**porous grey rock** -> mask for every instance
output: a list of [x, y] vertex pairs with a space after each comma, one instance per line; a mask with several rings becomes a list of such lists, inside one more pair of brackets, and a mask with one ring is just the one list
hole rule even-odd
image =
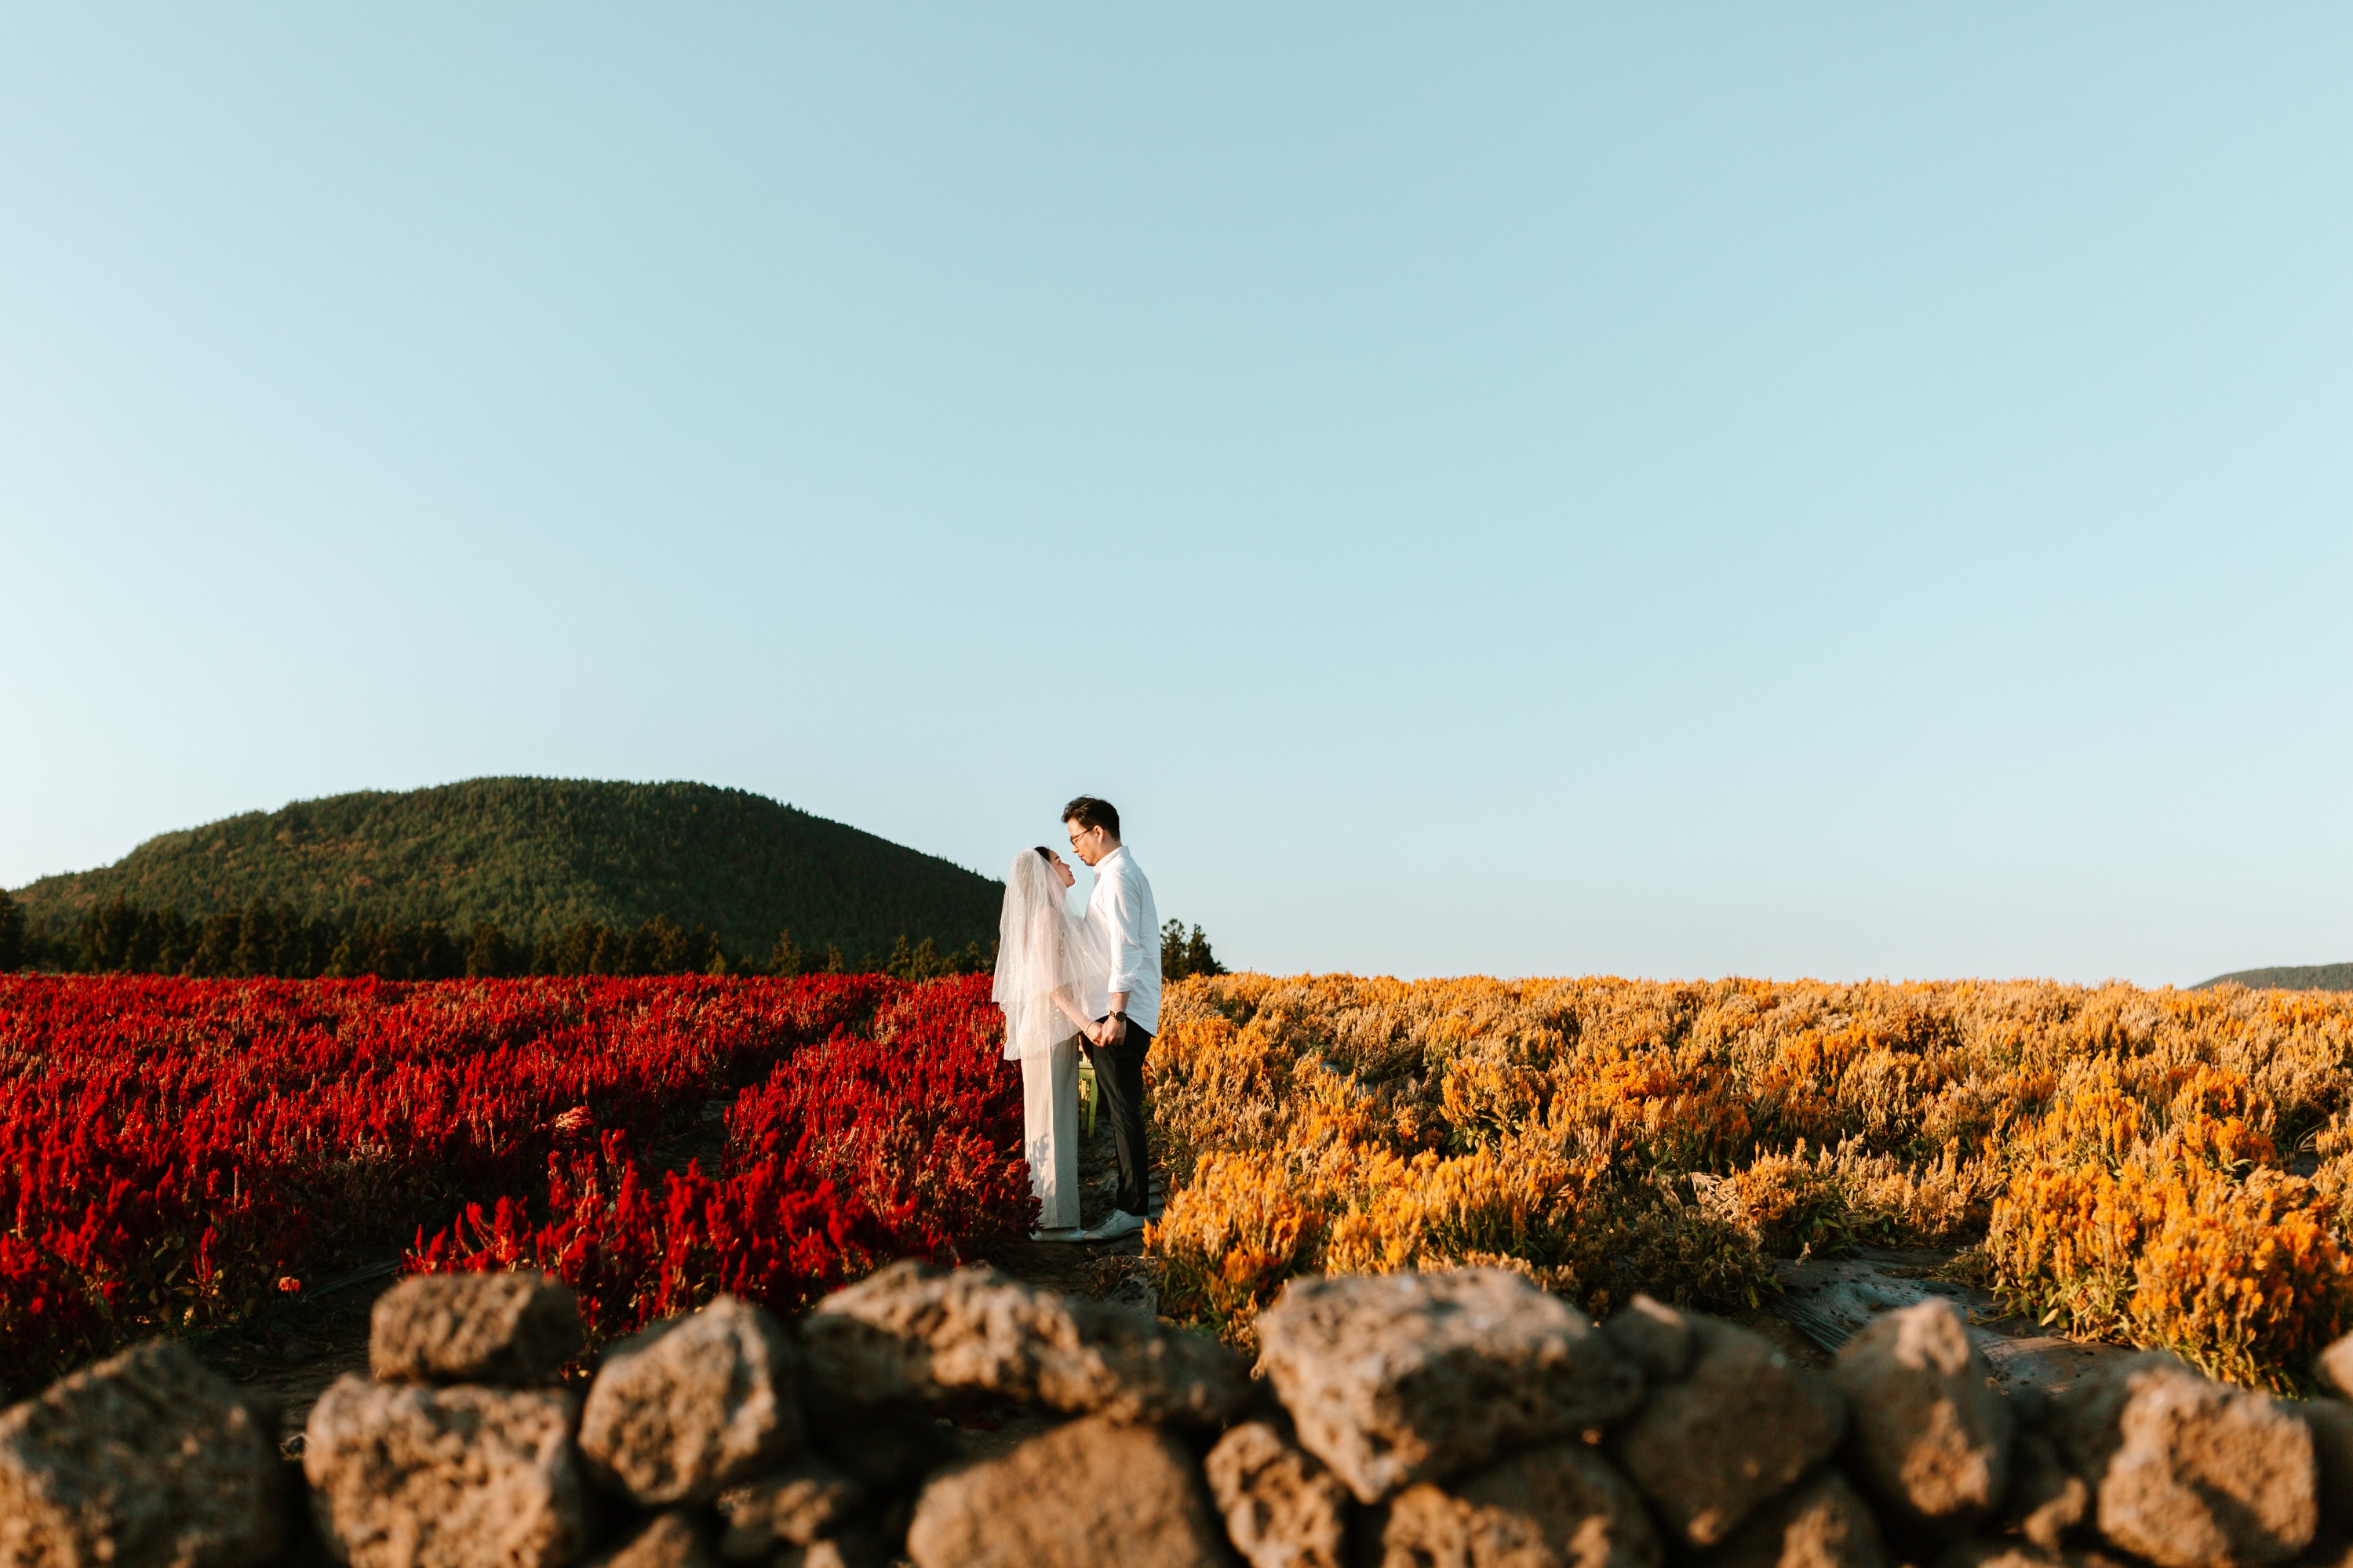
[[2353, 1406], [2335, 1398], [2317, 1398], [2295, 1406], [2312, 1432], [2319, 1505], [2317, 1536], [2333, 1542], [2353, 1542]]
[[1791, 1364], [1785, 1354], [1760, 1336], [1721, 1321], [1691, 1315], [1698, 1351], [1684, 1379], [1661, 1388], [1611, 1441], [1610, 1451], [1672, 1532], [1693, 1547], [1708, 1548], [1725, 1542], [1754, 1509], [1794, 1483], [1835, 1448], [1846, 1421], [1843, 1401], [1834, 1385]]
[[238, 1568], [269, 1561], [282, 1542], [281, 1476], [274, 1438], [276, 1411], [250, 1405], [177, 1341], [151, 1341], [65, 1377], [39, 1394], [0, 1413], [0, 1563], [60, 1568], [102, 1563], [113, 1568]]
[[782, 1549], [770, 1561], [770, 1568], [883, 1568], [892, 1556], [881, 1537], [870, 1528], [855, 1527], [839, 1535], [823, 1538], [807, 1544]]
[[394, 1382], [486, 1383], [525, 1386], [545, 1383], [584, 1346], [584, 1332], [574, 1291], [568, 1285], [537, 1273], [417, 1275], [402, 1280], [376, 1300], [371, 1313], [370, 1366], [376, 1378]]
[[1441, 1486], [1425, 1481], [1409, 1486], [1389, 1503], [1380, 1531], [1380, 1568], [1654, 1568], [1661, 1559], [1660, 1542], [1635, 1491], [1593, 1449], [1578, 1441], [1546, 1443]]
[[2334, 1342], [2323, 1351], [2317, 1359], [2317, 1369], [2322, 1382], [2341, 1395], [2353, 1399], [2353, 1334], [2347, 1334]]
[[925, 1406], [904, 1401], [883, 1405], [845, 1405], [820, 1396], [812, 1385], [805, 1390], [803, 1405], [807, 1441], [816, 1452], [877, 1496], [886, 1494], [962, 1456], [962, 1447]]
[[596, 1560], [592, 1568], [714, 1568], [704, 1532], [691, 1517], [681, 1510], [673, 1510], [660, 1513], [635, 1531], [626, 1542]]
[[1484, 1268], [1456, 1271], [1294, 1279], [1257, 1322], [1263, 1368], [1293, 1419], [1302, 1446], [1318, 1456], [1363, 1503], [1377, 1502], [1405, 1485], [1472, 1468], [1507, 1447], [1564, 1436], [1624, 1416], [1642, 1401], [1642, 1377], [1576, 1309], [1506, 1269]]
[[1028, 1440], [1005, 1457], [934, 1477], [919, 1498], [907, 1538], [907, 1553], [918, 1568], [1202, 1568], [1230, 1562], [1193, 1458], [1172, 1436], [1157, 1429], [1089, 1415]]
[[858, 1482], [822, 1459], [807, 1455], [782, 1471], [721, 1491], [716, 1502], [726, 1527], [720, 1542], [720, 1554], [730, 1561], [751, 1562], [765, 1559], [783, 1546], [806, 1546], [841, 1529], [864, 1503], [864, 1489]]
[[1886, 1568], [1888, 1555], [1878, 1524], [1861, 1494], [1835, 1469], [1825, 1469], [1753, 1511], [1726, 1542], [1704, 1558], [1705, 1568]]
[[2096, 1551], [2051, 1551], [2013, 1540], [1976, 1538], [1956, 1542], [1935, 1559], [1935, 1568], [2130, 1568], [2124, 1561]]
[[387, 1384], [347, 1375], [330, 1387], [313, 1408], [306, 1426], [302, 1463], [321, 1532], [350, 1568], [556, 1568], [576, 1558], [591, 1540], [590, 1503], [570, 1439], [578, 1405], [567, 1392]]
[[2212, 1383], [2162, 1352], [2117, 1360], [2067, 1393], [2052, 1420], [2063, 1459], [2091, 1485], [2097, 1528], [2111, 1543], [2168, 1568], [2254, 1568], [2293, 1558], [2313, 1540], [2318, 1521], [2312, 1428], [2264, 1394]]
[[1678, 1380], [1687, 1372], [1694, 1351], [1694, 1339], [1687, 1315], [1645, 1294], [1639, 1294], [1601, 1324], [1601, 1331], [1621, 1356], [1637, 1366], [1652, 1384]]
[[2046, 1425], [2052, 1408], [2052, 1394], [2048, 1388], [2035, 1383], [2015, 1383], [2007, 1386], [2003, 1393], [2010, 1410], [2015, 1430], [2040, 1430]]
[[1905, 1519], [1952, 1536], [1966, 1532], [1997, 1506], [2007, 1489], [2013, 1426], [2009, 1407], [1990, 1385], [1991, 1369], [1970, 1344], [1965, 1321], [1949, 1300], [1933, 1297], [1875, 1319], [1840, 1351], [1831, 1373], [1851, 1411], [1853, 1463], [1865, 1485]]
[[657, 1507], [712, 1498], [722, 1489], [782, 1462], [799, 1449], [804, 1435], [798, 1403], [799, 1369], [797, 1350], [762, 1308], [723, 1295], [697, 1312], [670, 1320], [607, 1352], [582, 1413], [578, 1444], [594, 1474], [643, 1505]]
[[1302, 1449], [1271, 1422], [1250, 1420], [1229, 1429], [1208, 1454], [1203, 1468], [1232, 1542], [1252, 1568], [1345, 1568], [1352, 1502], [1345, 1488], [1313, 1456]]
[[906, 1259], [824, 1300], [801, 1327], [818, 1397], [839, 1404], [935, 1400], [958, 1394], [1039, 1403], [1060, 1411], [1214, 1427], [1238, 1414], [1251, 1397], [1247, 1367], [1238, 1355], [1211, 1339], [1167, 1328], [1135, 1308], [1033, 1289], [983, 1265], [949, 1272]]
[[2003, 1523], [2040, 1549], [2053, 1553], [2060, 1552], [2067, 1536], [2090, 1521], [2092, 1494], [2085, 1481], [2065, 1466], [2052, 1442], [2041, 1433], [2022, 1432], [2013, 1440], [2010, 1486], [2002, 1507]]

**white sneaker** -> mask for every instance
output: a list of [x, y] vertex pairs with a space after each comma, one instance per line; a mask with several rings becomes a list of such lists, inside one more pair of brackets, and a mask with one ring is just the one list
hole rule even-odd
[[1085, 1233], [1082, 1227], [1076, 1226], [1039, 1228], [1029, 1233], [1031, 1242], [1049, 1243], [1076, 1242], [1084, 1238]]
[[1147, 1222], [1144, 1217], [1121, 1210], [1114, 1210], [1105, 1220], [1083, 1233], [1083, 1239], [1092, 1242], [1111, 1240], [1139, 1233], [1145, 1227]]

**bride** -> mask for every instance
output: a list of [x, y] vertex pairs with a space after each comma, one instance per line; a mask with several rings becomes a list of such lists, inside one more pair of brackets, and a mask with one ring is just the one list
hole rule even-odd
[[1069, 917], [1063, 899], [1075, 876], [1058, 854], [1042, 846], [1018, 854], [1007, 880], [993, 994], [1006, 1019], [1005, 1057], [1020, 1061], [1025, 1090], [1025, 1151], [1042, 1212], [1034, 1241], [1076, 1240], [1081, 1224], [1077, 1127], [1079, 1036], [1107, 1005], [1104, 991], [1110, 966], [1085, 923]]

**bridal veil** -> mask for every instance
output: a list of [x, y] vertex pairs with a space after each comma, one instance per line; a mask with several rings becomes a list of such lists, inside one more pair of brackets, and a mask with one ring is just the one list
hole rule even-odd
[[1065, 888], [1049, 862], [1031, 848], [1020, 851], [1008, 875], [1001, 920], [993, 997], [1006, 1016], [1006, 1058], [1015, 1058], [1045, 1055], [1059, 1042], [1076, 1034], [1078, 1028], [1054, 1002], [1054, 993], [1066, 987], [1074, 1004], [1086, 994], [1089, 950], [1086, 928], [1066, 913]]

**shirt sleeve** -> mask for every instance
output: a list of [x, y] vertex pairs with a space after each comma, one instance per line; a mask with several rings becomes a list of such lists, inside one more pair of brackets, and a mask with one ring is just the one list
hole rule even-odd
[[1145, 973], [1157, 972], [1156, 939], [1148, 944], [1142, 931], [1143, 907], [1136, 885], [1123, 867], [1123, 874], [1113, 879], [1109, 903], [1112, 968], [1107, 988], [1111, 993], [1124, 993], [1132, 996], [1143, 989]]

